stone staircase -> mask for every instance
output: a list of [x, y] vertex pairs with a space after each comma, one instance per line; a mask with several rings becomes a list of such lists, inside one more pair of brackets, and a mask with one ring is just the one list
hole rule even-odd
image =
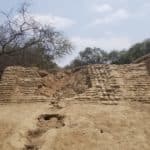
[[6, 68], [2, 76], [0, 83], [0, 103], [12, 103], [17, 102], [15, 103], [28, 102], [40, 102], [47, 101], [47, 97], [39, 95], [36, 92], [39, 84], [40, 86], [41, 79], [36, 70], [32, 68], [14, 67], [9, 67], [7, 68]]
[[140, 64], [119, 65], [93, 65], [87, 66], [88, 74], [88, 76], [90, 79], [91, 88], [87, 89], [86, 92], [83, 93], [76, 96], [71, 99], [67, 100], [75, 103], [78, 103], [79, 101], [85, 103], [94, 103], [108, 105], [116, 105], [123, 101], [127, 101], [131, 102], [136, 101], [144, 103], [150, 103], [150, 76], [145, 64], [140, 63]]
[[89, 76], [90, 78], [91, 85], [92, 87], [86, 90], [86, 92], [82, 94], [80, 94], [73, 98], [74, 100], [72, 101], [80, 101], [86, 103], [96, 103], [108, 105], [117, 105], [121, 99], [121, 93], [122, 95], [120, 88], [121, 88], [117, 81], [115, 74], [114, 74], [110, 65], [93, 65], [87, 67]]
[[[14, 86], [16, 83], [16, 77], [14, 73], [10, 73], [9, 70], [10, 69], [6, 69], [3, 74], [1, 78], [0, 87], [0, 102], [5, 103], [9, 101], [11, 97], [12, 93], [13, 89], [14, 91]], [[11, 79], [10, 77], [11, 75]]]
[[135, 64], [127, 65], [118, 66], [118, 71], [122, 77], [123, 83], [124, 81], [123, 89], [126, 91], [124, 99], [126, 100], [133, 101], [137, 101], [145, 103], [150, 103], [150, 76], [146, 68], [145, 64], [141, 64], [143, 63], [139, 64]]
[[[80, 103], [78, 102], [85, 103], [97, 104], [112, 105], [118, 105], [123, 101], [127, 101], [131, 102], [136, 101], [144, 103], [150, 103], [150, 76], [145, 64], [140, 62], [140, 64], [118, 65], [110, 65], [104, 64], [84, 66], [86, 67], [82, 68], [80, 72], [75, 72], [75, 71], [62, 82], [61, 81], [61, 85], [63, 84], [66, 86], [63, 86], [53, 94], [49, 96], [44, 95], [39, 92], [39, 88], [44, 85], [43, 84], [42, 78], [38, 72], [38, 69], [33, 68], [13, 67], [8, 67], [4, 72], [1, 78], [0, 85], [0, 103], [14, 103], [46, 102], [54, 99], [53, 101], [59, 102], [63, 100], [69, 103]], [[51, 80], [46, 80], [47, 83]], [[58, 79], [57, 84], [58, 86], [59, 81]], [[76, 76], [72, 76], [76, 73]], [[68, 94], [70, 96], [67, 98]]]

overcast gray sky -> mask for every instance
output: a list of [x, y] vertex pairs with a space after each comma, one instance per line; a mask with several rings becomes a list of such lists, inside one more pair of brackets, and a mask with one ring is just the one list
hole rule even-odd
[[[58, 61], [58, 63], [62, 66], [67, 64], [77, 55], [79, 51], [84, 50], [85, 47], [89, 46], [94, 47], [98, 47], [103, 49], [109, 51], [113, 49], [119, 49], [128, 48], [135, 43], [142, 41], [150, 37], [150, 18], [149, 20], [150, 12], [150, 0], [25, 0], [31, 3], [31, 12], [34, 17], [39, 21], [44, 24], [50, 24], [60, 31], [71, 40], [75, 48], [72, 54]], [[0, 0], [0, 10], [6, 11], [12, 8], [17, 8], [23, 0]]]

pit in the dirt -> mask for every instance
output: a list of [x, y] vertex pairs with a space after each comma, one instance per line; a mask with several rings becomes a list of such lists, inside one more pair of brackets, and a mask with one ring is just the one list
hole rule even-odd
[[24, 149], [22, 150], [38, 150], [38, 148], [34, 145], [26, 145]]
[[64, 116], [57, 114], [43, 114], [39, 116], [38, 119], [38, 126], [41, 128], [47, 129], [52, 128], [60, 128], [64, 126], [65, 126], [64, 120]]

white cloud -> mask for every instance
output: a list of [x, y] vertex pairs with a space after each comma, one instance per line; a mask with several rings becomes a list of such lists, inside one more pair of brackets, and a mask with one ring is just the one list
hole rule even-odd
[[130, 42], [129, 38], [125, 37], [113, 37], [97, 38], [86, 38], [78, 37], [74, 37], [70, 40], [74, 43], [76, 43], [74, 44], [78, 46], [76, 48], [80, 50], [82, 50], [86, 47], [88, 46], [95, 47], [99, 47], [106, 50], [118, 49], [129, 48], [127, 47], [131, 46], [131, 40]]
[[110, 51], [114, 49], [121, 50], [125, 48], [126, 49], [130, 47], [133, 43], [134, 42], [129, 39], [130, 38], [124, 37], [113, 37], [97, 38], [85, 38], [78, 36], [80, 37], [72, 37], [71, 40], [74, 45], [76, 45], [75, 49], [72, 53], [71, 55], [66, 56], [63, 58], [59, 60], [57, 60], [57, 62], [60, 66], [64, 66], [68, 64], [76, 57], [77, 57], [78, 53], [83, 50], [87, 47], [97, 47], [103, 49], [107, 51]]
[[117, 10], [112, 13], [107, 15], [108, 16], [103, 16], [99, 18], [96, 19], [92, 24], [92, 25], [107, 24], [112, 23], [117, 21], [122, 20], [128, 19], [130, 15], [129, 14], [127, 10], [123, 9], [119, 9]]
[[102, 5], [96, 5], [93, 7], [93, 11], [101, 13], [104, 13], [112, 11], [114, 9], [108, 4], [104, 4]]
[[76, 22], [68, 18], [64, 17], [49, 15], [39, 15], [35, 14], [33, 15], [32, 15], [35, 19], [36, 20], [40, 22], [40, 23], [46, 25], [44, 24], [49, 25], [50, 25], [56, 28], [61, 30], [67, 28], [68, 28], [74, 25], [75, 23]]

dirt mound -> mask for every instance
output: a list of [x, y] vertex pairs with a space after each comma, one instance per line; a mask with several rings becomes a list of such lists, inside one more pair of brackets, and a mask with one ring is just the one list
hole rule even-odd
[[70, 70], [62, 71], [54, 73], [49, 74], [46, 76], [42, 78], [42, 81], [40, 86], [39, 87], [38, 93], [42, 95], [51, 96], [53, 96], [55, 98], [57, 97], [58, 99], [61, 95], [61, 99], [63, 97], [71, 97], [77, 94], [85, 92], [85, 91], [88, 87], [87, 83], [86, 82], [87, 74], [86, 69], [79, 69], [81, 70], [73, 71], [75, 70]]

